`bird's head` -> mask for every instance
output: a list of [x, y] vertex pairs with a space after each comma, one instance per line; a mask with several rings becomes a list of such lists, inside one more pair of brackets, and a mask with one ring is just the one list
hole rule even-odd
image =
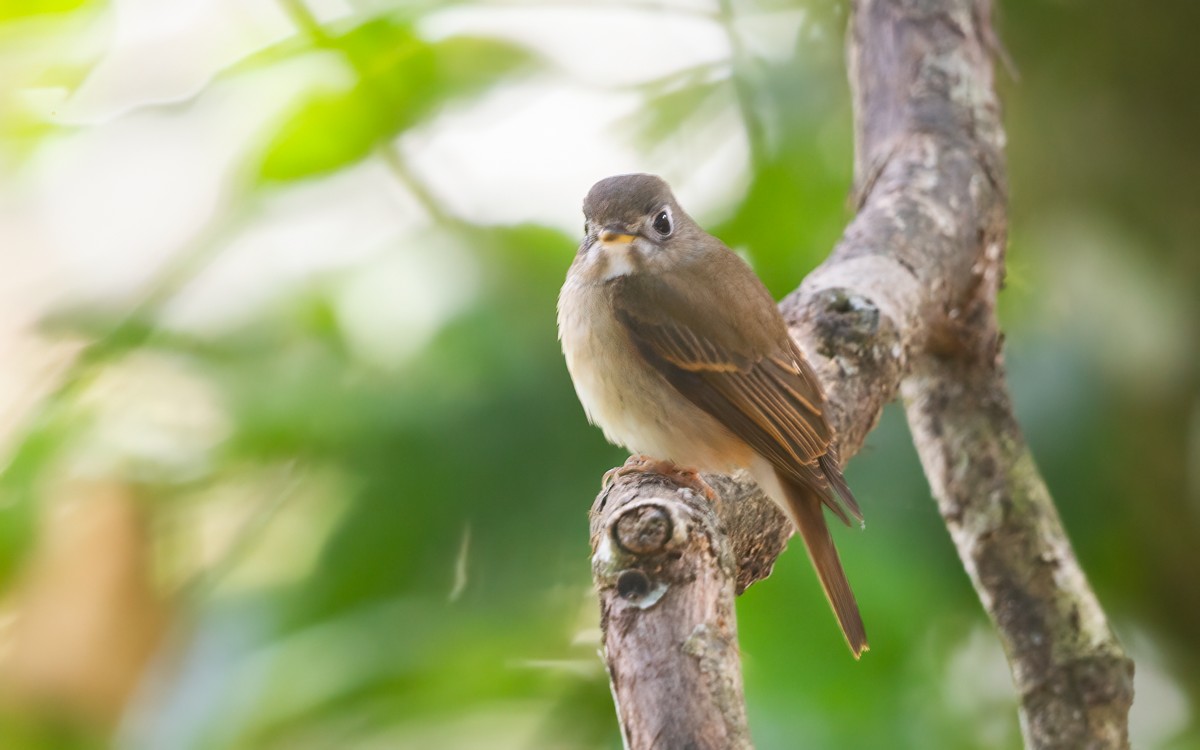
[[713, 240], [680, 207], [667, 183], [657, 176], [646, 174], [626, 174], [603, 179], [593, 186], [584, 200], [585, 236], [581, 244], [577, 261], [589, 281], [599, 283], [634, 274], [660, 273], [676, 265], [690, 261]]

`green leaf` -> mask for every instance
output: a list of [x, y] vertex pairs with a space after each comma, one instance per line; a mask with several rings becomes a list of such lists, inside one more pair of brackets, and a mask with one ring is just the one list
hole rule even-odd
[[417, 37], [409, 26], [389, 19], [375, 19], [330, 40], [324, 46], [341, 52], [357, 76], [357, 81], [349, 90], [312, 92], [268, 144], [258, 175], [265, 181], [295, 180], [330, 172], [354, 163], [440, 109], [449, 99], [479, 92], [529, 60], [528, 54], [517, 47], [495, 40], [458, 37], [431, 44]]
[[472, 94], [493, 84], [502, 78], [529, 66], [533, 59], [527, 50], [508, 43], [493, 39], [463, 36], [445, 39], [435, 45], [438, 70], [438, 79], [444, 98], [458, 97]]
[[359, 160], [366, 156], [386, 131], [379, 108], [358, 87], [346, 92], [313, 94], [283, 126], [268, 146], [260, 168], [260, 177], [265, 180], [293, 180], [335, 170]]
[[0, 22], [5, 22], [25, 19], [37, 16], [65, 13], [77, 10], [88, 4], [94, 0], [5, 0], [0, 3]]
[[691, 123], [715, 119], [734, 105], [730, 81], [727, 75], [714, 73], [712, 65], [700, 65], [683, 77], [672, 76], [672, 81], [666, 85], [656, 82], [644, 87], [646, 96], [643, 106], [618, 122], [618, 127], [640, 148], [650, 151], [672, 142], [672, 138]]

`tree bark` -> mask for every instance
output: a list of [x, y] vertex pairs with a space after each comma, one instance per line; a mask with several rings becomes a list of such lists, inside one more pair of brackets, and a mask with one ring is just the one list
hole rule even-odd
[[692, 748], [696, 750], [748, 750], [751, 746], [746, 720], [734, 607], [737, 572], [734, 551], [717, 515], [729, 507], [724, 497], [715, 504], [690, 489], [681, 489], [660, 475], [635, 472], [610, 484], [597, 500], [592, 526], [593, 574], [601, 592], [601, 620], [610, 682], [627, 748]]
[[[1003, 277], [1007, 191], [999, 107], [994, 93], [992, 58], [998, 47], [990, 22], [990, 0], [858, 0], [850, 18], [848, 54], [856, 127], [855, 184], [859, 211], [832, 254], [780, 305], [794, 336], [822, 379], [844, 461], [857, 451], [887, 402], [901, 394], [924, 470], [961, 559], [1006, 650], [1018, 694], [1024, 739], [1030, 748], [1127, 748], [1133, 667], [1111, 630], [1077, 560], [1014, 418], [1004, 376], [995, 302]], [[748, 747], [732, 597], [769, 573], [792, 530], [786, 519], [748, 483], [706, 476], [721, 497], [711, 508], [690, 490], [631, 472], [618, 477], [598, 498], [592, 523], [595, 577], [601, 597], [605, 655], [628, 748]], [[669, 519], [670, 542], [651, 548], [621, 541], [651, 517]]]

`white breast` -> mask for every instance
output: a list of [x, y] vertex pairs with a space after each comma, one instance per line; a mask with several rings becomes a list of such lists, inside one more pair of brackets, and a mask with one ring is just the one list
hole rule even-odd
[[745, 465], [747, 448], [714, 419], [682, 396], [637, 353], [624, 329], [617, 320], [601, 285], [579, 283], [569, 278], [559, 298], [558, 326], [567, 365], [578, 396], [590, 421], [600, 427], [608, 440], [632, 451], [706, 471], [727, 471]]

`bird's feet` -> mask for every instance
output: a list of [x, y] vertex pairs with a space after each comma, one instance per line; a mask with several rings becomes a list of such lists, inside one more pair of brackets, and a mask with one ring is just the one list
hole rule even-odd
[[716, 492], [700, 475], [695, 469], [681, 467], [670, 460], [662, 460], [639, 454], [634, 454], [628, 459], [623, 466], [614, 468], [605, 473], [602, 480], [602, 487], [606, 488], [619, 477], [632, 473], [655, 473], [664, 476], [682, 486], [701, 494], [711, 502], [717, 502]]

